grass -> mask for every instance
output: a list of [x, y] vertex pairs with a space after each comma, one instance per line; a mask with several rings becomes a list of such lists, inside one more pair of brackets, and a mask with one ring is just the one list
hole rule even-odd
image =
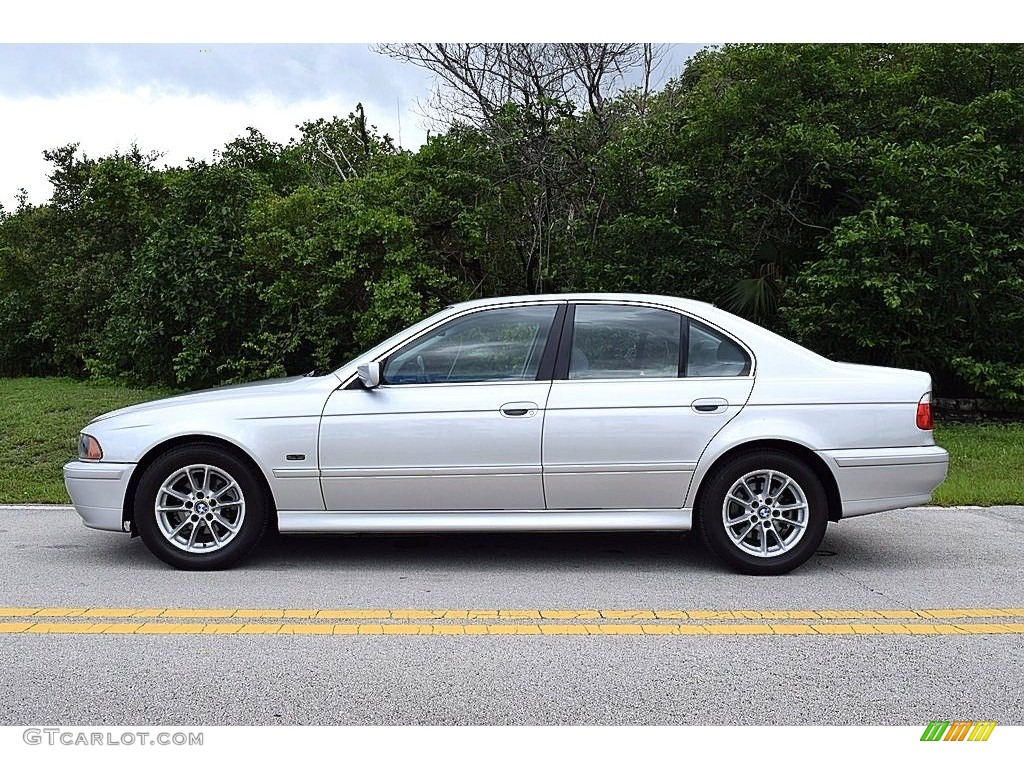
[[1024, 504], [1024, 423], [991, 423], [987, 424], [937, 424], [935, 431], [936, 442], [950, 453], [949, 473], [946, 481], [935, 491], [933, 503], [944, 506], [969, 505]]
[[44, 502], [69, 503], [62, 477], [62, 465], [77, 456], [77, 433], [95, 416], [108, 411], [171, 394], [169, 390], [134, 388], [56, 378], [16, 378], [0, 380], [0, 503]]
[[[171, 394], [169, 390], [137, 388], [53, 378], [0, 379], [0, 503], [45, 502], [68, 503], [60, 468], [76, 454], [76, 438], [80, 429], [93, 417], [107, 411]], [[1024, 424], [939, 424], [935, 430], [936, 441], [951, 453], [949, 478], [935, 492], [934, 503], [942, 505], [974, 504], [979, 505], [1024, 504]]]

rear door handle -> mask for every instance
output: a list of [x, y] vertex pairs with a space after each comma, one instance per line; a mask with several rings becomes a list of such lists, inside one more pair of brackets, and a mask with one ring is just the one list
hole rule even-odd
[[528, 418], [533, 416], [537, 413], [539, 406], [533, 402], [526, 401], [522, 402], [513, 402], [504, 404], [500, 409], [501, 414], [506, 417], [515, 418]]
[[728, 401], [722, 398], [702, 398], [694, 401], [691, 406], [695, 412], [703, 414], [714, 414], [724, 412], [728, 407]]

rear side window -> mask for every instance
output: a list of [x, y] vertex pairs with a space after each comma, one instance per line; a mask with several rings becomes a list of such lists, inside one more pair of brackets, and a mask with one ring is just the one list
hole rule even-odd
[[687, 377], [711, 377], [744, 376], [749, 374], [751, 369], [751, 361], [748, 355], [740, 346], [717, 331], [695, 320], [691, 320], [689, 326], [689, 335], [686, 373]]
[[573, 340], [569, 360], [568, 379], [653, 378], [675, 378], [679, 375], [680, 347], [684, 319], [677, 313], [654, 308], [613, 305], [576, 305]]

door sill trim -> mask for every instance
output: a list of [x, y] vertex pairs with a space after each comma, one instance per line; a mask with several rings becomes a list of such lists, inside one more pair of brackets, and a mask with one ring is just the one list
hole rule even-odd
[[444, 512], [432, 511], [389, 512], [385, 511], [288, 511], [278, 511], [278, 529], [283, 533], [418, 532], [475, 531], [562, 531], [691, 530], [692, 509], [647, 509], [643, 510], [527, 510], [508, 511], [478, 510]]

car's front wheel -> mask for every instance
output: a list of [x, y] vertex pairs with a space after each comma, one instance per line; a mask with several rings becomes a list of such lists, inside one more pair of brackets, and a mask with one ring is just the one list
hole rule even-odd
[[145, 470], [137, 488], [134, 507], [134, 519], [137, 530], [150, 551], [165, 562], [180, 569], [195, 570], [218, 569], [228, 567], [251, 552], [265, 533], [269, 517], [269, 506], [262, 484], [252, 468], [233, 454], [215, 445], [196, 444], [172, 449], [160, 457]]
[[700, 529], [709, 548], [737, 571], [755, 575], [774, 575], [788, 572], [807, 561], [817, 549], [824, 535], [828, 520], [826, 495], [821, 482], [812, 470], [795, 457], [779, 451], [761, 450], [738, 455], [719, 468], [708, 480], [697, 509]]

